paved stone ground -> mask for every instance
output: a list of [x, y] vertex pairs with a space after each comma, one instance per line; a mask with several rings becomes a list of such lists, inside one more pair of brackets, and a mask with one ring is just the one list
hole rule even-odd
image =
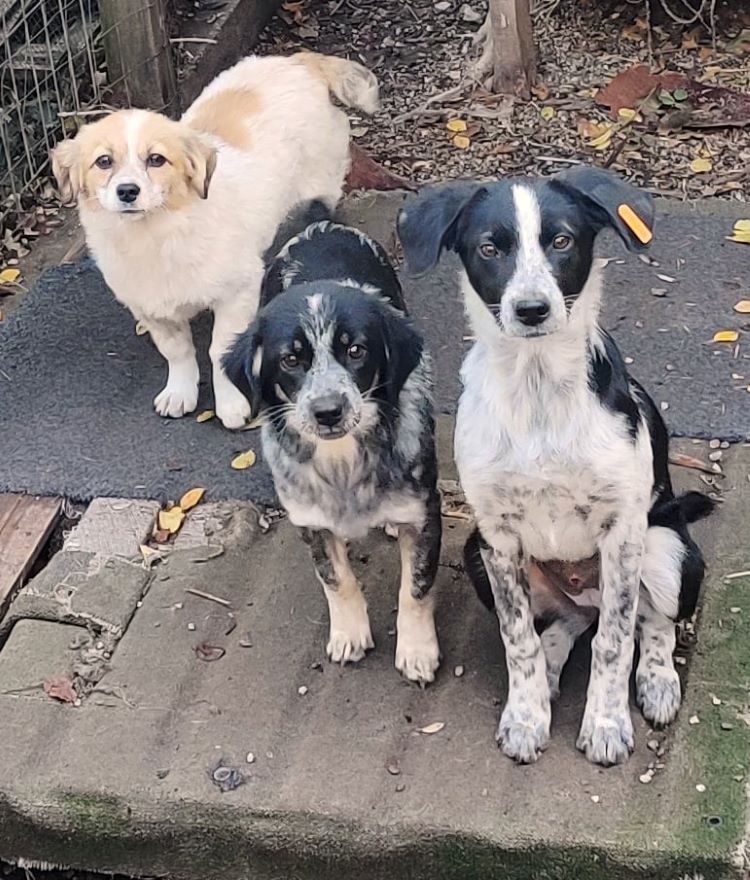
[[[370, 606], [377, 649], [356, 667], [342, 668], [324, 662], [325, 606], [303, 546], [287, 523], [260, 533], [252, 506], [229, 502], [196, 509], [170, 556], [146, 571], [136, 550], [156, 510], [148, 504], [115, 500], [95, 506], [50, 565], [24, 589], [14, 606], [13, 626], [0, 632], [0, 709], [3, 757], [0, 766], [0, 859], [130, 874], [207, 880], [235, 878], [392, 878], [621, 878], [741, 877], [746, 814], [745, 777], [750, 751], [748, 700], [750, 660], [748, 579], [722, 577], [749, 567], [747, 541], [738, 524], [748, 521], [750, 447], [725, 451], [725, 500], [719, 516], [695, 529], [711, 564], [697, 644], [686, 667], [686, 701], [678, 721], [667, 733], [652, 734], [635, 709], [637, 749], [627, 766], [606, 770], [588, 764], [573, 746], [583, 707], [587, 661], [585, 645], [573, 656], [555, 712], [552, 745], [537, 766], [516, 767], [497, 750], [492, 738], [506, 684], [496, 624], [476, 600], [459, 568], [465, 523], [446, 519], [446, 538], [436, 590], [444, 662], [437, 683], [423, 691], [401, 680], [393, 667], [397, 551], [384, 535], [364, 543], [357, 556]], [[57, 704], [43, 694], [40, 682], [75, 669], [98, 683], [80, 706]], [[222, 793], [211, 780], [220, 761], [244, 775], [241, 787]], [[199, 659], [194, 648], [204, 642], [226, 651], [213, 663]], [[701, 486], [695, 472], [681, 470], [677, 477], [685, 488]], [[230, 603], [226, 606], [187, 593], [188, 588], [208, 591]], [[648, 785], [638, 779], [656, 759], [664, 764]], [[680, 441], [684, 452], [706, 456], [705, 446]], [[418, 729], [440, 720], [446, 727], [432, 736]], [[666, 753], [659, 760], [647, 744], [655, 738]], [[97, 523], [118, 540], [103, 544]], [[450, 451], [443, 439], [441, 452], [447, 476]]]

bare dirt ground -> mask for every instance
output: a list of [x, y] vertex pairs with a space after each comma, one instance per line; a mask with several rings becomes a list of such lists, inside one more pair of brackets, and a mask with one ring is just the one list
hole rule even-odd
[[[258, 52], [288, 52], [300, 47], [358, 58], [379, 75], [384, 108], [377, 116], [354, 125], [356, 141], [383, 165], [416, 183], [458, 176], [492, 176], [511, 173], [550, 173], [580, 162], [608, 165], [657, 193], [682, 199], [715, 196], [745, 200], [750, 176], [750, 124], [696, 130], [685, 127], [677, 107], [652, 98], [635, 119], [611, 119], [608, 108], [595, 104], [594, 94], [624, 70], [638, 63], [648, 64], [653, 72], [675, 71], [703, 84], [750, 92], [750, 43], [736, 39], [750, 24], [750, 8], [740, 0], [716, 3], [715, 37], [704, 25], [684, 26], [671, 21], [656, 0], [650, 13], [642, 2], [563, 0], [549, 15], [536, 17], [535, 34], [539, 57], [538, 84], [531, 102], [498, 99], [470, 78], [472, 61], [479, 53], [472, 40], [487, 12], [483, 0], [334, 0], [290, 0], [266, 30]], [[452, 120], [457, 129], [465, 122], [467, 132], [450, 132], [445, 125]], [[677, 11], [685, 0], [671, 0]]]

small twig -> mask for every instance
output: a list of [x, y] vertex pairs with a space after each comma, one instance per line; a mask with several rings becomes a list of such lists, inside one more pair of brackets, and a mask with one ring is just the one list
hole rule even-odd
[[226, 607], [231, 607], [231, 603], [227, 600], [197, 589], [187, 587], [186, 592], [200, 598], [215, 602]]
[[750, 576], [750, 570], [740, 571], [731, 573], [724, 576], [724, 580], [731, 580], [739, 578], [746, 577]]
[[177, 38], [170, 38], [169, 42], [173, 44], [193, 43], [202, 44], [208, 44], [215, 45], [218, 41], [213, 38], [189, 37], [179, 37]]
[[672, 465], [694, 469], [713, 476], [718, 476], [719, 474], [713, 470], [711, 466], [705, 463], [699, 459], [682, 453], [674, 453], [669, 455], [669, 461]]

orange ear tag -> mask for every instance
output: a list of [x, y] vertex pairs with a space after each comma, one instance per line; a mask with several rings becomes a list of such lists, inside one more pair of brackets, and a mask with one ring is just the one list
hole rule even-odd
[[618, 206], [617, 212], [619, 216], [629, 229], [642, 244], [647, 244], [653, 239], [653, 233], [629, 205], [623, 203]]

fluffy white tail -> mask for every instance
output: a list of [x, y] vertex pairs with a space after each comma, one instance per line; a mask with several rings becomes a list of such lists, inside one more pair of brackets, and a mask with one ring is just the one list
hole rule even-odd
[[375, 113], [379, 107], [379, 87], [375, 75], [359, 63], [345, 59], [309, 52], [301, 52], [292, 57], [307, 66], [311, 73], [324, 81], [332, 93], [346, 106], [359, 109], [368, 114]]

